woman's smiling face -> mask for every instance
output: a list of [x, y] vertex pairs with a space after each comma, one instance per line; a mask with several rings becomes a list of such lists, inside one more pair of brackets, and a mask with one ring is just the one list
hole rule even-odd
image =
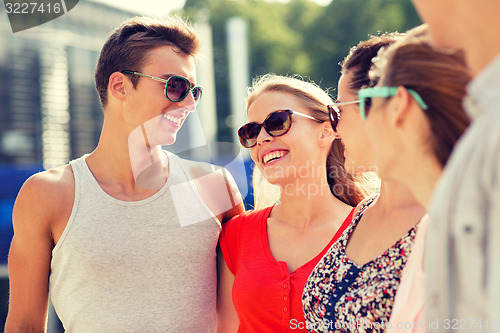
[[[292, 115], [292, 122], [290, 130], [282, 136], [272, 137], [262, 128], [257, 139], [257, 144], [250, 149], [251, 158], [267, 180], [271, 183], [285, 185], [299, 176], [308, 176], [309, 167], [323, 163], [326, 165], [326, 161], [320, 161], [320, 149], [318, 143], [320, 132], [321, 124], [313, 120], [298, 116]], [[303, 105], [297, 97], [290, 93], [275, 91], [267, 91], [258, 96], [249, 107], [247, 113], [248, 122], [254, 122], [261, 124], [274, 111], [287, 109], [312, 116], [311, 111]], [[298, 173], [301, 168], [305, 170], [302, 175]]]

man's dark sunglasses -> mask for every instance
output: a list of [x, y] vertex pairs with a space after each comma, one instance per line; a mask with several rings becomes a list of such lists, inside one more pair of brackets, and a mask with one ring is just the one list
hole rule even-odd
[[243, 147], [248, 148], [254, 147], [257, 143], [257, 137], [259, 136], [262, 126], [270, 136], [275, 137], [281, 136], [287, 133], [291, 127], [291, 115], [293, 114], [314, 120], [321, 123], [325, 121], [319, 119], [299, 112], [286, 109], [287, 110], [280, 110], [270, 113], [266, 118], [263, 123], [260, 124], [255, 122], [248, 123], [242, 126], [238, 131], [239, 140]]
[[186, 78], [182, 76], [176, 75], [171, 76], [167, 79], [152, 76], [134, 71], [125, 70], [121, 73], [141, 76], [156, 80], [165, 83], [165, 88], [164, 93], [166, 98], [170, 101], [175, 103], [184, 100], [188, 95], [191, 90], [194, 99], [197, 104], [201, 98], [202, 94], [202, 88], [198, 86], [192, 86], [191, 82]]

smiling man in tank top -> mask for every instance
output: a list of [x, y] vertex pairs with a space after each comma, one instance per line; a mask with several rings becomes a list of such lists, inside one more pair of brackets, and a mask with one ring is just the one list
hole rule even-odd
[[57, 313], [67, 332], [215, 332], [216, 274], [216, 246], [222, 222], [243, 211], [242, 201], [233, 179], [223, 168], [214, 172], [213, 166], [183, 160], [173, 154], [162, 151], [159, 145], [174, 143], [178, 130], [201, 97], [201, 89], [195, 85], [195, 56], [199, 47], [199, 41], [191, 26], [179, 18], [173, 17], [166, 20], [136, 18], [127, 20], [110, 35], [101, 52], [96, 69], [96, 86], [104, 112], [104, 122], [98, 146], [93, 152], [65, 165], [34, 175], [23, 185], [15, 204], [13, 216], [14, 235], [9, 255], [10, 301], [5, 332], [44, 332], [46, 325], [49, 293]]

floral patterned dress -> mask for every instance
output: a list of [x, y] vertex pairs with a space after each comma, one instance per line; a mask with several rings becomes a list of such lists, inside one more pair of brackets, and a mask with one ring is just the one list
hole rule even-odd
[[305, 286], [302, 299], [307, 328], [309, 332], [382, 332], [387, 328], [396, 292], [400, 282], [400, 277], [414, 240], [418, 224], [411, 229], [389, 249], [373, 260], [361, 266], [357, 265], [348, 258], [345, 251], [348, 240], [361, 218], [366, 209], [378, 197], [374, 196], [364, 203], [354, 218], [351, 224], [339, 239], [328, 251], [312, 272]]

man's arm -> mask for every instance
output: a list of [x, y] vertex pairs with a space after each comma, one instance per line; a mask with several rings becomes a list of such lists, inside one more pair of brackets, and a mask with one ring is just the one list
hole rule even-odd
[[224, 180], [226, 188], [232, 208], [224, 212], [221, 222], [226, 222], [234, 216], [241, 214], [246, 211], [243, 203], [243, 199], [234, 179], [229, 171], [225, 169], [223, 169]]
[[[67, 223], [67, 213], [63, 208], [67, 206], [68, 201], [72, 201], [71, 191], [69, 198], [64, 198], [65, 192], [63, 170], [51, 170], [33, 176], [26, 181], [19, 193], [14, 206], [13, 219], [14, 236], [11, 244], [8, 263], [10, 287], [9, 312], [6, 321], [5, 332], [45, 332], [48, 307], [48, 291], [51, 257], [51, 253], [54, 246], [54, 221], [53, 216], [57, 216], [59, 220], [66, 218]], [[58, 229], [64, 229], [63, 225]], [[72, 204], [69, 209], [70, 214]], [[56, 231], [60, 235], [61, 231]]]
[[232, 289], [235, 277], [229, 269], [225, 261], [219, 246], [217, 247], [218, 275], [218, 284], [217, 307], [217, 333], [224, 333], [237, 332], [239, 325], [239, 319], [232, 300]]

